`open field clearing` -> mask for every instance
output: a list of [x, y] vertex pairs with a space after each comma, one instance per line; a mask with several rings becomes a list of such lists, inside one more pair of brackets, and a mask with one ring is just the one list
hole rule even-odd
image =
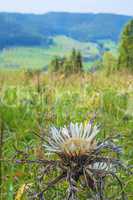
[[[83, 56], [84, 63], [85, 69], [88, 69], [92, 67], [96, 59], [99, 59], [100, 55], [100, 49], [98, 44], [96, 43], [90, 43], [80, 42], [78, 41], [65, 36], [57, 36], [53, 38], [54, 43], [55, 44], [48, 47], [50, 48], [38, 47], [19, 47], [6, 49], [1, 52], [0, 53], [0, 68], [11, 68], [9, 69], [23, 68], [27, 69], [28, 68], [36, 69], [41, 68], [47, 69], [47, 67], [53, 57], [57, 56], [61, 56], [61, 57], [69, 55], [73, 48], [75, 48], [78, 50], [80, 50]], [[113, 42], [104, 40], [99, 43], [102, 43], [104, 48], [108, 48], [111, 52], [116, 53], [116, 44]]]

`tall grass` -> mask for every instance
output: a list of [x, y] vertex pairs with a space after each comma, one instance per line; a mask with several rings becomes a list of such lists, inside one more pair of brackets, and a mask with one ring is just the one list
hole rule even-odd
[[[40, 142], [34, 133], [40, 134], [43, 138], [48, 133], [49, 127], [53, 124], [58, 127], [71, 122], [82, 122], [86, 123], [96, 111], [97, 115], [97, 122], [101, 124], [101, 133], [100, 137], [111, 136], [119, 133], [123, 135], [123, 138], [118, 141], [120, 145], [122, 145], [124, 149], [123, 159], [129, 164], [133, 164], [133, 152], [132, 148], [133, 142], [133, 109], [132, 105], [133, 95], [133, 76], [126, 71], [122, 72], [115, 72], [115, 74], [110, 74], [107, 78], [104, 72], [100, 72], [91, 74], [83, 73], [71, 76], [66, 78], [62, 75], [57, 75], [41, 74], [39, 78], [40, 89], [38, 92], [38, 82], [36, 74], [29, 76], [23, 71], [0, 71], [0, 113], [2, 139], [2, 180], [1, 185], [2, 191], [1, 198], [3, 199], [13, 200], [18, 190], [23, 184], [35, 182], [36, 169], [37, 165], [19, 165], [11, 161], [15, 153], [14, 146], [20, 149], [30, 148], [25, 150], [30, 152], [33, 158], [45, 156], [45, 152], [40, 147]], [[62, 199], [62, 197], [66, 186], [65, 184], [60, 187], [54, 188], [49, 191], [47, 198], [50, 199]], [[124, 176], [123, 179], [125, 183], [125, 189], [130, 200], [133, 200], [133, 181], [128, 176]], [[84, 199], [81, 194], [80, 199]], [[58, 198], [54, 197], [58, 194]]]

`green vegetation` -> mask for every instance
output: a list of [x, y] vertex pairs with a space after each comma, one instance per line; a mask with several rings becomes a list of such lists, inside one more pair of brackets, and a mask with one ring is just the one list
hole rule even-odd
[[46, 65], [50, 62], [52, 55], [48, 54], [47, 53], [47, 49], [38, 47], [26, 47], [28, 48], [22, 47], [17, 47], [19, 48], [6, 49], [0, 53], [0, 67], [3, 68], [13, 69], [28, 68], [34, 68], [32, 69], [41, 68], [45, 68]]
[[121, 41], [121, 43], [119, 51], [119, 61], [118, 65], [120, 65], [117, 67], [122, 68], [128, 68], [132, 70], [133, 72], [133, 20], [131, 20], [127, 25], [124, 30], [122, 34]]
[[[32, 159], [39, 159], [46, 157], [44, 149], [41, 146], [40, 139], [34, 134], [36, 133], [45, 138], [45, 137], [49, 132], [49, 127], [53, 124], [58, 127], [71, 122], [82, 122], [86, 124], [96, 111], [97, 113], [97, 117], [96, 122], [101, 124], [101, 132], [98, 137], [102, 138], [121, 134], [123, 137], [115, 142], [124, 147], [124, 154], [120, 157], [128, 164], [133, 164], [132, 152], [133, 129], [132, 131], [133, 117], [132, 103], [133, 101], [133, 87], [132, 82], [133, 76], [127, 71], [110, 73], [107, 78], [105, 71], [100, 71], [93, 73], [84, 73], [72, 75], [66, 78], [62, 75], [53, 75], [36, 72], [32, 73], [25, 71], [4, 71], [6, 70], [0, 72], [0, 89], [1, 96], [0, 105], [0, 126], [2, 157], [3, 160], [2, 165], [2, 199], [7, 199], [14, 200], [18, 190], [23, 188], [24, 184], [34, 185], [37, 188], [34, 184], [36, 179], [36, 169], [39, 166], [35, 164], [18, 164], [12, 161], [12, 159], [15, 154], [14, 144], [17, 149], [24, 150], [30, 153]], [[49, 190], [46, 196], [46, 199], [54, 199], [57, 195], [58, 200], [62, 199], [67, 185], [62, 183]], [[124, 190], [126, 191], [129, 200], [132, 200], [133, 196], [132, 188], [133, 184], [132, 178], [128, 175], [121, 174], [121, 178], [125, 184]], [[87, 191], [82, 190], [80, 194], [80, 199], [86, 199]], [[26, 200], [25, 192], [22, 190], [23, 199]], [[108, 190], [115, 193], [115, 189], [110, 189]], [[54, 174], [50, 174], [51, 178], [54, 177]]]
[[[49, 128], [52, 126], [60, 127], [67, 125], [71, 122], [82, 122], [86, 125], [96, 112], [97, 117], [95, 123], [101, 124], [101, 128], [100, 133], [97, 137], [98, 140], [119, 135], [115, 140], [116, 144], [123, 147], [124, 153], [118, 157], [128, 165], [133, 165], [133, 126], [133, 75], [129, 69], [133, 66], [123, 68], [118, 70], [118, 56], [111, 42], [99, 41], [96, 43], [83, 43], [63, 36], [53, 37], [54, 43], [47, 49], [39, 47], [33, 48], [22, 48], [7, 49], [3, 50], [0, 55], [0, 124], [0, 158], [0, 162], [1, 200], [28, 200], [27, 193], [30, 189], [35, 192], [39, 192], [43, 185], [39, 185], [38, 181], [42, 172], [38, 175], [39, 165], [34, 163], [16, 162], [16, 152], [21, 151], [20, 159], [22, 159], [21, 155], [25, 156], [29, 155], [28, 159], [32, 160], [37, 159], [49, 158], [56, 159], [55, 156], [49, 156], [43, 147], [40, 138], [46, 138], [49, 134]], [[62, 200], [65, 195], [66, 188], [68, 188], [67, 182], [58, 184], [44, 194], [48, 200], [53, 199], [58, 200]], [[128, 200], [133, 200], [133, 180], [130, 175], [120, 171], [118, 176], [123, 180], [125, 190]], [[117, 184], [114, 180], [108, 187], [105, 192], [110, 196], [114, 195], [112, 200], [118, 197]], [[79, 194], [79, 200], [87, 199], [91, 192], [81, 187]], [[61, 68], [63, 73], [46, 73], [41, 69], [46, 69], [51, 60], [54, 56], [58, 56], [51, 61], [52, 71], [57, 71]], [[50, 173], [42, 179], [44, 183], [60, 174], [58, 168], [54, 173]], [[87, 72], [81, 69], [88, 67], [88, 62], [93, 62], [94, 67], [91, 72]], [[94, 55], [99, 54], [101, 59], [96, 60], [96, 58], [91, 60], [88, 59], [91, 53]], [[126, 41], [130, 38], [128, 33], [126, 36]], [[127, 55], [132, 61], [129, 51]], [[112, 153], [110, 156], [114, 158], [116, 156]], [[82, 58], [84, 62], [82, 67]], [[111, 46], [111, 49], [107, 49]], [[85, 59], [87, 54], [87, 60]]]
[[53, 58], [54, 57], [58, 56], [60, 57], [69, 56], [73, 48], [77, 49], [78, 50], [82, 53], [84, 69], [87, 70], [94, 66], [95, 64], [95, 60], [100, 59], [101, 57], [102, 52], [107, 50], [105, 45], [107, 45], [109, 51], [110, 51], [114, 54], [115, 54], [117, 50], [117, 46], [115, 42], [109, 41], [100, 41], [103, 43], [102, 48], [98, 45], [100, 44], [90, 42], [86, 43], [84, 42], [80, 42], [71, 38], [64, 36], [55, 36], [57, 37], [53, 37], [53, 45], [50, 46], [46, 48], [40, 47], [21, 47], [5, 49], [4, 50], [0, 52], [0, 68], [8, 68], [12, 69], [21, 68], [30, 68], [35, 69], [39, 68], [43, 69], [47, 69], [48, 64], [50, 63]]
[[118, 60], [117, 57], [110, 52], [105, 52], [103, 56], [103, 59], [102, 64], [104, 69], [105, 67], [106, 74], [109, 75], [110, 73], [115, 71], [116, 69], [117, 71], [117, 64]]
[[78, 73], [82, 71], [83, 71], [83, 67], [82, 56], [80, 52], [81, 51], [75, 51], [77, 50], [73, 49], [69, 57], [62, 57], [64, 58], [59, 57], [55, 57], [51, 62], [49, 66], [49, 71], [52, 72], [59, 72], [67, 75], [70, 74], [74, 73]]

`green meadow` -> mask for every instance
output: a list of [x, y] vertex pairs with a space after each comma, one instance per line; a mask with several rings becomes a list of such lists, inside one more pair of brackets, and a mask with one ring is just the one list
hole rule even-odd
[[[29, 152], [31, 159], [42, 159], [46, 157], [45, 150], [41, 146], [41, 139], [35, 135], [37, 134], [45, 138], [49, 133], [50, 126], [54, 125], [58, 127], [69, 124], [71, 122], [83, 122], [85, 125], [93, 116], [96, 112], [96, 123], [101, 124], [101, 129], [98, 138], [103, 138], [111, 136], [121, 135], [120, 139], [115, 142], [123, 148], [123, 153], [120, 158], [127, 164], [133, 165], [133, 147], [132, 149], [133, 133], [133, 75], [127, 70], [114, 72], [107, 75], [105, 70], [101, 70], [94, 73], [88, 73], [84, 72], [76, 74], [70, 75], [66, 77], [60, 74], [47, 74], [42, 72], [39, 77], [39, 83], [36, 73], [31, 76], [27, 73], [25, 69], [19, 70], [8, 70], [0, 70], [0, 125], [2, 158], [1, 191], [1, 199], [4, 200], [21, 200], [19, 199], [27, 200], [26, 191], [24, 191], [23, 186], [27, 184], [32, 187], [33, 185], [37, 191], [36, 180], [38, 165], [36, 164], [17, 164], [14, 159], [16, 148], [23, 151]], [[52, 188], [45, 194], [46, 199], [51, 200], [51, 199], [60, 200], [64, 197], [67, 186], [66, 181]], [[133, 181], [132, 177], [125, 173], [121, 172], [120, 176], [124, 184], [124, 190], [126, 193], [129, 200], [133, 200]], [[89, 191], [82, 189], [79, 192], [79, 196], [81, 200], [86, 199], [89, 194]], [[23, 56], [20, 53], [19, 49], [14, 51], [18, 56], [18, 62], [23, 62], [22, 58], [27, 53], [23, 51]], [[107, 191], [110, 196], [112, 192], [117, 196], [113, 182], [109, 190]], [[36, 55], [37, 49], [33, 49], [33, 53], [29, 51], [35, 61], [34, 52]], [[43, 54], [39, 55], [43, 50], [38, 51], [39, 58], [43, 58]], [[54, 174], [50, 174], [51, 178], [55, 175]], [[43, 64], [42, 59], [39, 64]], [[33, 59], [26, 57], [32, 61]]]
[[48, 47], [50, 48], [38, 47], [18, 47], [4, 49], [0, 54], [0, 68], [7, 68], [12, 69], [23, 68], [27, 69], [28, 68], [36, 69], [40, 68], [47, 69], [47, 67], [53, 57], [58, 56], [67, 56], [74, 47], [78, 50], [80, 50], [83, 56], [84, 64], [86, 70], [90, 68], [94, 65], [96, 59], [97, 60], [98, 60], [101, 54], [100, 53], [100, 49], [99, 44], [102, 44], [102, 47], [105, 48], [114, 53], [116, 53], [117, 49], [117, 47], [116, 43], [111, 41], [112, 40], [107, 40], [99, 41], [99, 43], [93, 43], [89, 42], [87, 43], [78, 41], [65, 36], [56, 36], [53, 38], [54, 44], [50, 46]]

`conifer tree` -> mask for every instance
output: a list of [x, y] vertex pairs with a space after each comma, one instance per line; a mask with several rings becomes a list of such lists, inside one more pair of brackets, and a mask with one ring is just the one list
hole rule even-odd
[[55, 72], [59, 71], [60, 67], [60, 58], [58, 57], [56, 57], [51, 61], [50, 66], [50, 70], [51, 72]]
[[82, 71], [83, 67], [82, 60], [82, 56], [80, 52], [81, 51], [78, 51], [76, 57], [76, 71], [78, 72]]
[[73, 68], [72, 64], [70, 60], [66, 59], [63, 65], [63, 73], [65, 73], [67, 75], [71, 73], [72, 73]]
[[119, 57], [118, 64], [118, 68], [122, 68], [123, 67], [128, 68], [133, 70], [133, 20], [131, 20], [126, 26], [124, 29], [124, 30], [121, 37], [121, 42], [119, 50]]
[[70, 58], [70, 63], [71, 61], [72, 69], [71, 67], [72, 72], [75, 72], [76, 70], [77, 61], [76, 63], [77, 60], [76, 57], [77, 59], [77, 54], [76, 49], [73, 48]]
[[64, 58], [59, 57], [55, 57], [51, 62], [49, 66], [49, 71], [52, 72], [57, 72], [69, 74], [70, 73], [76, 73], [82, 71], [83, 67], [82, 60], [82, 56], [80, 52], [81, 51], [75, 51], [77, 50], [73, 49], [70, 56], [68, 57], [62, 57]]

